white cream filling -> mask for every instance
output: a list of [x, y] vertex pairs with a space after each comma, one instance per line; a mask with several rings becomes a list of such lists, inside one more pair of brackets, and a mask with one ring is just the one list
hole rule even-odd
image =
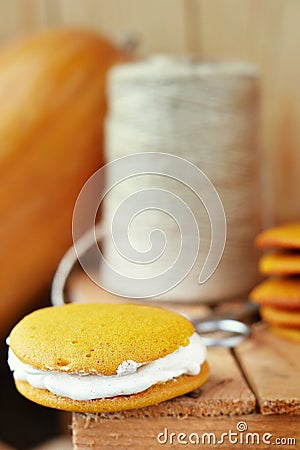
[[63, 373], [56, 371], [49, 371], [39, 370], [20, 361], [10, 348], [9, 350], [8, 361], [10, 368], [14, 373], [14, 378], [18, 380], [22, 380], [26, 381], [35, 388], [46, 389], [57, 395], [77, 400], [88, 400], [100, 398], [108, 398], [123, 395], [129, 395], [144, 391], [159, 382], [165, 382], [169, 380], [174, 379], [184, 374], [193, 375], [199, 374], [201, 369], [201, 364], [205, 361], [206, 355], [206, 348], [202, 340], [198, 334], [194, 333], [190, 338], [190, 342], [186, 347], [181, 346], [174, 352], [164, 357], [149, 363], [141, 364], [130, 360], [126, 361], [119, 365], [116, 375], [108, 376], [89, 374], [73, 374]]

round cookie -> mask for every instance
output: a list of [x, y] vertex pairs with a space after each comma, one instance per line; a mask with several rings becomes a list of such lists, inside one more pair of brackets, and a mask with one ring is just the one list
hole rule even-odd
[[39, 404], [53, 408], [68, 411], [96, 413], [106, 413], [140, 408], [152, 405], [183, 395], [196, 389], [206, 381], [209, 375], [209, 368], [207, 362], [204, 362], [201, 367], [201, 372], [197, 375], [193, 376], [183, 375], [174, 380], [159, 384], [154, 385], [145, 391], [127, 396], [118, 396], [113, 398], [99, 399], [84, 401], [73, 400], [65, 397], [60, 397], [44, 389], [36, 389], [29, 385], [27, 382], [16, 380], [16, 386], [19, 392], [27, 398]]
[[[194, 332], [193, 325], [181, 315], [162, 308], [133, 304], [72, 304], [41, 309], [27, 316], [18, 323], [12, 331], [9, 338], [10, 349], [20, 362], [31, 366], [29, 373], [34, 369], [47, 374], [58, 373], [68, 377], [78, 373], [78, 377], [87, 375], [116, 376], [118, 369], [125, 363], [132, 362], [146, 365], [165, 357], [190, 344], [190, 339]], [[66, 394], [57, 395], [41, 387], [35, 387], [35, 380], [31, 385], [22, 376], [18, 378], [18, 370], [17, 365], [15, 382], [19, 392], [32, 401], [47, 406], [68, 411], [89, 412], [111, 412], [144, 407], [182, 395], [201, 386], [209, 376], [208, 364], [205, 360], [201, 365], [201, 372], [196, 375], [181, 375], [164, 382], [158, 382], [142, 392], [105, 398], [95, 398], [91, 400], [76, 400], [63, 396]], [[125, 378], [120, 374], [120, 386]]]
[[270, 328], [273, 333], [288, 340], [296, 342], [300, 342], [300, 329], [285, 328], [283, 327], [275, 326], [271, 326], [271, 328]]
[[284, 252], [278, 252], [280, 251], [266, 254], [262, 256], [259, 262], [259, 270], [261, 274], [268, 275], [300, 275], [300, 253]]
[[255, 242], [258, 248], [267, 249], [273, 248], [284, 249], [300, 249], [300, 222], [297, 222], [275, 227], [268, 229], [259, 234], [256, 239]]
[[88, 374], [97, 373], [104, 375], [114, 375], [119, 365], [126, 360], [132, 360], [138, 363], [150, 362], [163, 357], [175, 351], [181, 345], [185, 347], [194, 331], [193, 325], [185, 318], [178, 314], [162, 308], [128, 304], [69, 304], [64, 306], [44, 308], [31, 313], [19, 322], [12, 331], [10, 335], [10, 347], [21, 361], [38, 369]]
[[296, 278], [272, 278], [264, 281], [257, 286], [250, 292], [249, 296], [250, 300], [258, 304], [271, 306], [288, 310], [300, 310], [300, 279]]
[[272, 325], [277, 325], [282, 326], [286, 328], [300, 328], [300, 312], [292, 311], [286, 311], [268, 306], [261, 306], [260, 313], [263, 319], [267, 322]]

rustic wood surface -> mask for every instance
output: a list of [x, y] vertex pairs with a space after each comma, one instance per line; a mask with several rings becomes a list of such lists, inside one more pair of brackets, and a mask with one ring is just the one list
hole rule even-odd
[[[240, 417], [194, 418], [182, 420], [171, 417], [160, 418], [150, 417], [145, 420], [134, 418], [128, 418], [121, 420], [109, 421], [105, 419], [87, 417], [81, 414], [73, 414], [73, 437], [75, 450], [107, 450], [120, 449], [149, 450], [163, 448], [192, 448], [199, 447], [203, 448], [226, 449], [230, 448], [241, 449], [248, 448], [245, 443], [249, 438], [249, 448], [266, 449], [271, 448], [276, 439], [287, 438], [297, 439], [295, 445], [276, 445], [277, 449], [290, 448], [299, 448], [300, 431], [299, 418], [291, 416], [267, 416], [262, 419], [261, 414], [253, 414]], [[238, 435], [231, 435], [231, 439], [237, 439], [237, 443], [229, 445], [228, 437], [224, 437], [224, 443], [214, 445], [196, 445], [178, 443], [177, 439], [180, 433], [184, 433], [188, 436], [192, 433], [197, 433], [201, 438], [203, 433], [215, 433], [217, 442], [221, 440], [222, 433], [228, 433], [230, 429]], [[158, 442], [157, 438], [159, 433], [163, 433], [167, 428], [169, 440], [164, 445]], [[257, 439], [252, 443], [250, 435], [246, 438], [247, 433], [257, 433], [259, 437], [259, 445], [255, 446]], [[264, 444], [263, 439], [264, 432], [273, 435], [264, 437], [270, 440], [271, 444]], [[170, 433], [177, 433], [170, 445]], [[243, 429], [246, 425], [247, 431], [239, 433], [238, 429]], [[165, 437], [161, 435], [160, 439], [164, 441]], [[182, 440], [188, 438], [181, 435]]]
[[280, 338], [269, 332], [267, 326], [262, 323], [252, 327], [252, 337], [235, 349], [235, 353], [242, 367], [250, 385], [256, 395], [259, 405], [262, 414], [295, 414], [300, 415], [300, 348], [299, 343], [294, 343]]
[[250, 413], [254, 411], [256, 403], [255, 397], [249, 388], [230, 350], [225, 348], [208, 348], [208, 360], [211, 370], [210, 377], [202, 388], [202, 393], [198, 400], [208, 406], [206, 415], [210, 416], [242, 414]]

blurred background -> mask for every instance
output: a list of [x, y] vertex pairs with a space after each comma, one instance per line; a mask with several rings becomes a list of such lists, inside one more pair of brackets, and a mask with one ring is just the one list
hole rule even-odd
[[[300, 215], [299, 193], [300, 189], [300, 60], [299, 55], [300, 33], [300, 2], [296, 0], [213, 0], [8, 0], [0, 0], [0, 52], [13, 40], [50, 27], [65, 26], [74, 26], [94, 31], [109, 39], [113, 46], [131, 52], [130, 57], [140, 58], [157, 53], [190, 54], [202, 61], [245, 61], [257, 65], [261, 74], [261, 96], [259, 142], [263, 189], [263, 211], [264, 223], [268, 225], [297, 219]], [[67, 235], [38, 286], [16, 302], [6, 303], [6, 298], [2, 299], [3, 311], [10, 310], [5, 320], [0, 321], [2, 342], [0, 360], [0, 440], [22, 450], [29, 449], [62, 432], [68, 432], [69, 416], [32, 405], [16, 393], [6, 363], [5, 334], [26, 313], [38, 307], [49, 304], [49, 286], [57, 263], [70, 243], [70, 228]], [[71, 199], [70, 210], [85, 179], [103, 163], [101, 155], [101, 136], [95, 143], [99, 156], [73, 187], [74, 195]], [[6, 65], [5, 60], [0, 67], [0, 93], [10, 104], [10, 93], [1, 84], [1, 69]], [[0, 161], [0, 191], [5, 196], [5, 163], [3, 171]], [[1, 272], [6, 266], [6, 254], [1, 259]], [[14, 268], [13, 255], [10, 255], [9, 263], [12, 273]], [[25, 83], [20, 65], [20, 83]], [[5, 222], [6, 214], [4, 207], [1, 221]], [[0, 139], [0, 157], [1, 161], [1, 146], [6, 147]], [[49, 240], [50, 247], [55, 245], [55, 240]], [[0, 246], [4, 246], [4, 232]], [[15, 285], [19, 284], [18, 276]], [[21, 285], [17, 288], [22, 291]]]
[[18, 35], [40, 30], [48, 26], [67, 25], [81, 26], [100, 32], [120, 44], [130, 42], [137, 45], [136, 54], [140, 57], [158, 52], [184, 53], [188, 52], [196, 55], [203, 60], [242, 60], [255, 63], [260, 67], [262, 75], [261, 146], [265, 162], [271, 178], [270, 193], [273, 197], [272, 219], [275, 223], [298, 217], [300, 207], [298, 203], [300, 159], [299, 145], [300, 139], [300, 91], [298, 87], [300, 72], [300, 61], [297, 54], [300, 38], [299, 26], [300, 6], [298, 0], [230, 0], [226, 3], [221, 0], [210, 1], [206, 0], [154, 0], [150, 2], [135, 0], [86, 0], [10, 0], [9, 2], [1, 0], [0, 39], [3, 44]]

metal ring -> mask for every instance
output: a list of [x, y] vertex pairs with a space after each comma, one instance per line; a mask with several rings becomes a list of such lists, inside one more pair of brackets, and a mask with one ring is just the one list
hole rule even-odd
[[101, 224], [97, 224], [94, 228], [89, 230], [78, 240], [77, 245], [77, 253], [73, 245], [66, 252], [60, 262], [53, 278], [51, 290], [51, 302], [53, 306], [58, 306], [62, 305], [66, 303], [65, 296], [65, 290], [68, 279], [74, 267], [78, 261], [78, 257], [83, 255], [97, 242], [102, 240], [105, 232]]
[[202, 321], [195, 324], [195, 329], [199, 334], [204, 333], [219, 331], [223, 331], [229, 333], [235, 333], [235, 336], [231, 336], [220, 338], [213, 338], [205, 336], [201, 336], [207, 346], [212, 346], [233, 347], [241, 343], [245, 338], [249, 336], [250, 332], [250, 327], [242, 322], [234, 320], [226, 319], [219, 320], [214, 320]]

